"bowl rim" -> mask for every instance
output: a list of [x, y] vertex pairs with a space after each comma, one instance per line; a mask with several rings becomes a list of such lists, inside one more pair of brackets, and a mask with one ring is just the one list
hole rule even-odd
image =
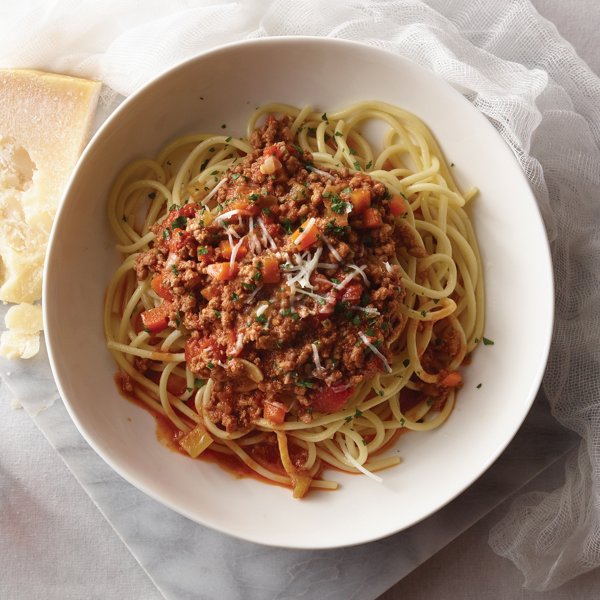
[[[93, 135], [79, 158], [62, 194], [50, 234], [44, 264], [42, 306], [44, 323], [49, 325], [45, 333], [49, 361], [54, 379], [63, 403], [79, 432], [95, 452], [117, 473], [129, 483], [156, 501], [194, 522], [233, 537], [263, 545], [293, 549], [309, 549], [318, 550], [349, 547], [382, 539], [409, 528], [439, 511], [477, 481], [490, 467], [504, 451], [522, 425], [538, 393], [550, 351], [555, 314], [554, 299], [555, 290], [550, 247], [542, 215], [528, 180], [510, 146], [484, 114], [479, 110], [445, 79], [411, 59], [389, 50], [354, 41], [337, 38], [310, 36], [276, 36], [237, 41], [217, 46], [194, 55], [160, 72], [129, 96], [110, 114]], [[202, 519], [184, 508], [175, 505], [144, 483], [136, 473], [112, 460], [95, 441], [94, 433], [83, 424], [63, 387], [60, 375], [59, 359], [53, 338], [61, 335], [52, 329], [50, 314], [53, 306], [49, 289], [53, 267], [52, 258], [56, 243], [56, 229], [68, 205], [67, 199], [82, 166], [97, 143], [120, 117], [138, 97], [148, 93], [164, 79], [179, 71], [185, 71], [190, 65], [221, 53], [250, 46], [292, 44], [297, 43], [346, 46], [386, 54], [396, 61], [418, 71], [427, 78], [435, 78], [439, 84], [470, 108], [473, 114], [479, 116], [479, 126], [489, 128], [503, 142], [512, 159], [515, 169], [511, 176], [518, 177], [529, 195], [529, 201], [533, 204], [544, 244], [538, 250], [544, 257], [544, 268], [547, 272], [549, 318], [544, 337], [540, 342], [539, 356], [535, 373], [531, 374], [529, 394], [523, 394], [522, 408], [505, 438], [476, 470], [471, 470], [467, 483], [460, 485], [433, 510], [414, 519], [399, 528], [394, 528], [382, 534], [378, 533], [348, 542], [320, 544], [277, 543], [242, 534]]]

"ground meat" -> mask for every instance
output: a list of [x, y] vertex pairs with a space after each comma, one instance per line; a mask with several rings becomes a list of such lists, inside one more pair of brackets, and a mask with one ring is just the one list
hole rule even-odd
[[[212, 378], [216, 383], [207, 408], [209, 418], [229, 432], [250, 427], [262, 414], [264, 400], [284, 402], [292, 414], [309, 421], [311, 406], [327, 388], [341, 384], [356, 385], [365, 378], [386, 370], [391, 354], [388, 343], [397, 338], [406, 322], [399, 309], [404, 297], [400, 269], [392, 264], [397, 254], [427, 255], [409, 224], [390, 214], [388, 189], [365, 173], [350, 173], [347, 168], [314, 173], [311, 155], [294, 145], [290, 119], [268, 118], [266, 124], [250, 136], [254, 150], [225, 174], [226, 180], [214, 197], [220, 211], [208, 212], [196, 203], [174, 208], [153, 230], [157, 237], [150, 250], [139, 255], [135, 269], [139, 279], [151, 278], [172, 326], [182, 326], [189, 332], [185, 350], [188, 368], [201, 379]], [[442, 353], [452, 355], [456, 345], [450, 332], [444, 338]], [[368, 205], [357, 209], [354, 194], [368, 196]], [[422, 357], [425, 362], [443, 361], [442, 354]], [[263, 375], [262, 381], [251, 379], [252, 368]], [[384, 358], [374, 354], [369, 346], [375, 346]]]

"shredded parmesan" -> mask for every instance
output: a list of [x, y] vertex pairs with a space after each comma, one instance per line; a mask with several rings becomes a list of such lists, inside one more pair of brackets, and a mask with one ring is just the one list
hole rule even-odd
[[317, 174], [328, 177], [332, 179], [336, 178], [331, 174], [327, 172], [311, 166], [307, 166], [306, 168], [311, 171]]
[[358, 335], [366, 346], [383, 362], [385, 368], [388, 373], [392, 372], [392, 369], [389, 363], [383, 354], [370, 342], [368, 337], [361, 331], [359, 331]]
[[355, 277], [356, 273], [357, 272], [353, 272], [349, 274], [342, 280], [342, 281], [334, 285], [335, 289], [341, 290], [342, 289]]
[[238, 356], [241, 352], [243, 348], [243, 340], [244, 334], [240, 332], [241, 333], [238, 333], [236, 338], [236, 342], [232, 350], [232, 355], [234, 356]]
[[[231, 253], [230, 264], [230, 268], [233, 272], [233, 269], [237, 254], [239, 250], [245, 239], [245, 237], [243, 237], [234, 245], [236, 246], [229, 246], [232, 248]], [[231, 239], [230, 242], [231, 244]]]
[[314, 288], [310, 282], [310, 278], [317, 265], [323, 249], [319, 246], [309, 261], [305, 261], [300, 257], [296, 256], [295, 260], [300, 268], [292, 277], [288, 272], [287, 277], [287, 285], [298, 283], [303, 288]]
[[322, 238], [326, 244], [329, 250], [333, 256], [338, 262], [342, 262], [343, 259], [339, 253], [330, 243], [324, 235], [323, 238]]
[[385, 261], [384, 264], [387, 271], [391, 273], [393, 269], [392, 265], [387, 261]]
[[269, 244], [273, 250], [277, 250], [277, 246], [272, 238], [268, 232], [262, 218], [259, 217], [257, 221], [262, 230], [266, 240], [270, 243]]
[[216, 184], [213, 188], [205, 197], [202, 201], [202, 205], [206, 205], [209, 201], [226, 182], [228, 178], [223, 178], [221, 181]]
[[313, 358], [315, 365], [317, 371], [322, 371], [323, 367], [321, 363], [319, 354], [317, 346], [315, 343], [312, 343], [311, 346], [313, 354]]
[[364, 272], [364, 269], [366, 269], [367, 265], [362, 265], [364, 266], [359, 267], [353, 264], [349, 264], [348, 267], [352, 269], [359, 274], [360, 274], [365, 284], [365, 285], [369, 286], [370, 282]]
[[266, 303], [264, 304], [262, 304], [256, 311], [256, 316], [260, 316], [261, 315], [268, 309], [269, 305]]
[[240, 213], [240, 209], [234, 209], [221, 214], [220, 214], [215, 217], [215, 221], [222, 221], [227, 220], [231, 217], [236, 215]]
[[261, 290], [263, 286], [261, 285], [257, 287], [245, 301], [246, 304], [248, 304], [252, 302], [257, 293]]
[[352, 310], [356, 310], [365, 312], [371, 314], [378, 315], [380, 314], [378, 310], [376, 308], [372, 307], [349, 306], [348, 306], [347, 309]]
[[296, 289], [297, 292], [303, 294], [312, 298], [320, 302], [322, 301], [326, 303], [327, 299], [324, 297], [317, 294], [300, 289]]

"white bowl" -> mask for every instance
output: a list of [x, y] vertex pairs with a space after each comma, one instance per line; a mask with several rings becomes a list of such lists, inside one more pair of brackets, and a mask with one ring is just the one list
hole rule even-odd
[[[127, 99], [96, 134], [77, 166], [55, 223], [46, 264], [44, 298], [46, 332], [51, 363], [61, 395], [78, 429], [98, 454], [128, 481], [157, 500], [197, 522], [244, 539], [264, 544], [300, 548], [324, 548], [351, 545], [377, 539], [408, 527], [442, 507], [480, 476], [506, 447], [527, 414], [541, 380], [550, 344], [553, 314], [553, 292], [550, 255], [540, 215], [527, 182], [509, 148], [485, 118], [453, 88], [416, 65], [393, 54], [354, 43], [318, 38], [271, 38], [230, 45], [199, 56], [167, 72]], [[293, 500], [289, 490], [248, 479], [237, 479], [214, 464], [188, 458], [168, 450], [156, 440], [154, 418], [119, 395], [114, 381], [115, 365], [105, 346], [102, 325], [104, 291], [119, 260], [106, 216], [106, 198], [117, 172], [132, 159], [153, 155], [173, 137], [193, 131], [226, 132], [242, 136], [247, 118], [255, 106], [275, 100], [329, 111], [363, 99], [377, 99], [399, 105], [418, 114], [433, 130], [464, 188], [474, 184], [482, 190], [472, 213], [485, 268], [487, 324], [484, 332], [496, 345], [479, 347], [465, 372], [465, 383], [449, 421], [434, 432], [403, 435], [393, 450], [404, 458], [400, 465], [383, 472], [383, 485], [364, 477], [331, 472], [342, 487], [336, 492], [314, 492], [302, 501]]]

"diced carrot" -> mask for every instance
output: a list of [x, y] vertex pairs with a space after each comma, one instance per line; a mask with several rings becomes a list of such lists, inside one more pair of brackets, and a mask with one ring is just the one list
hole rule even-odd
[[383, 223], [381, 214], [378, 209], [372, 207], [368, 207], [364, 212], [362, 216], [363, 218], [363, 228], [368, 229], [372, 229], [380, 227]]
[[[232, 254], [232, 248], [228, 240], [223, 240], [219, 245], [222, 257], [226, 259], [230, 259]], [[243, 259], [246, 255], [248, 251], [248, 247], [245, 238], [237, 251], [236, 258]]]
[[407, 209], [406, 204], [402, 196], [398, 195], [394, 195], [389, 203], [390, 208], [390, 212], [395, 216], [400, 216], [406, 213]]
[[227, 205], [225, 211], [234, 210], [240, 210], [239, 214], [243, 216], [257, 216], [261, 209], [259, 205], [256, 203], [249, 202], [251, 201], [246, 198], [241, 198], [234, 201]]
[[141, 318], [145, 329], [146, 329], [153, 334], [159, 333], [165, 329], [168, 325], [168, 306], [164, 305], [141, 312]]
[[278, 261], [272, 257], [268, 257], [263, 260], [262, 279], [263, 283], [267, 284], [271, 284], [278, 283], [281, 278]]
[[285, 405], [279, 402], [270, 400], [265, 400], [263, 404], [263, 414], [264, 418], [270, 421], [275, 424], [281, 424], [285, 422], [286, 409]]
[[202, 289], [200, 293], [205, 299], [209, 301], [214, 298], [220, 296], [220, 291], [218, 285], [209, 285]]
[[366, 209], [370, 207], [371, 203], [371, 194], [369, 190], [365, 188], [359, 188], [359, 189], [352, 191], [350, 195], [350, 200], [353, 206], [353, 213], [357, 215], [363, 213]]
[[234, 262], [232, 267], [229, 262], [219, 262], [211, 264], [207, 268], [207, 274], [211, 277], [216, 281], [225, 281], [233, 279], [237, 274], [238, 270], [238, 266], [237, 262]]
[[[311, 222], [309, 218], [296, 230], [291, 234], [290, 239], [298, 249], [305, 250], [317, 241], [318, 229], [315, 221]], [[295, 241], [301, 236], [299, 243]]]
[[343, 291], [342, 300], [343, 301], [353, 305], [355, 305], [360, 301], [363, 290], [363, 286], [358, 283], [351, 283], [346, 286]]
[[440, 385], [451, 388], [459, 386], [462, 382], [462, 378], [461, 374], [457, 371], [452, 371], [445, 376], [440, 382]]
[[172, 301], [172, 295], [170, 290], [163, 284], [162, 275], [160, 274], [155, 274], [151, 281], [151, 287], [158, 296], [163, 299], [168, 301]]

